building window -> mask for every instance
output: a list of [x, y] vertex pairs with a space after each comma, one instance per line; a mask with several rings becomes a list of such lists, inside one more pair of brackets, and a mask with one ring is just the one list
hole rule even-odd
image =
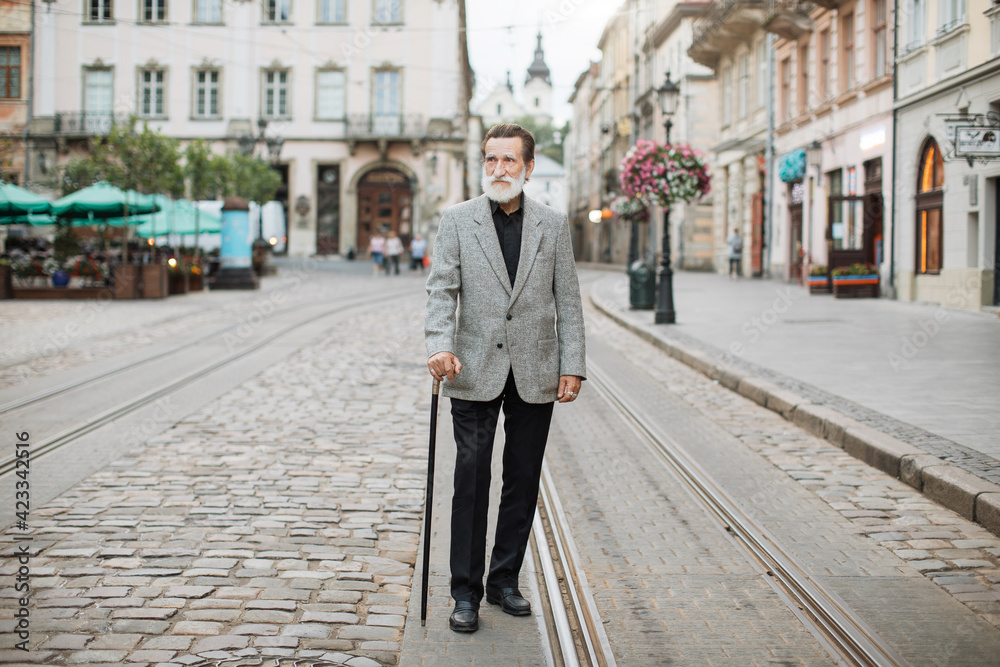
[[113, 0], [87, 0], [89, 7], [89, 22], [108, 22], [113, 21]]
[[0, 51], [0, 99], [20, 99], [21, 95], [21, 48], [17, 46], [1, 46]]
[[339, 120], [344, 118], [346, 113], [345, 96], [345, 73], [340, 70], [322, 70], [317, 73], [316, 116], [317, 120]]
[[920, 274], [938, 274], [942, 267], [943, 215], [943, 188], [944, 182], [943, 159], [937, 144], [933, 139], [928, 139], [923, 149], [919, 165], [916, 201], [916, 272]]
[[964, 23], [965, 21], [965, 0], [939, 0], [938, 10], [939, 16], [939, 33], [945, 33]]
[[879, 78], [887, 74], [889, 49], [887, 28], [888, 22], [888, 0], [873, 0], [873, 25], [872, 29], [873, 59], [873, 70], [874, 78]]
[[798, 53], [798, 72], [799, 76], [798, 105], [798, 110], [799, 114], [805, 114], [809, 108], [809, 66], [808, 59], [809, 43], [804, 43], [799, 46]]
[[721, 71], [723, 94], [722, 120], [723, 126], [727, 126], [731, 124], [732, 104], [732, 84], [731, 67], [727, 65]]
[[832, 85], [831, 78], [830, 43], [830, 30], [826, 29], [820, 32], [819, 41], [820, 57], [819, 64], [820, 69], [819, 76], [820, 94], [823, 101], [829, 100], [831, 96]]
[[785, 121], [791, 120], [792, 110], [791, 85], [791, 57], [782, 60], [781, 65], [781, 118]]
[[216, 118], [220, 116], [220, 91], [219, 84], [221, 72], [217, 69], [200, 69], [195, 71], [195, 88], [193, 116], [197, 118]]
[[91, 69], [85, 71], [85, 94], [84, 98], [85, 110], [88, 114], [92, 113], [101, 114], [110, 114], [113, 108], [112, 85], [113, 81], [111, 69]]
[[266, 0], [265, 21], [273, 23], [283, 23], [290, 21], [291, 5], [291, 0]]
[[165, 71], [161, 69], [141, 69], [139, 79], [140, 84], [139, 115], [148, 118], [165, 116]]
[[269, 70], [264, 73], [263, 97], [262, 104], [262, 116], [269, 119], [276, 118], [288, 118], [288, 70]]
[[846, 92], [852, 90], [855, 86], [855, 56], [854, 47], [855, 31], [854, 12], [848, 12], [841, 18], [841, 27], [840, 36], [842, 57], [841, 62], [841, 72], [843, 84], [841, 87], [842, 92]]
[[338, 24], [342, 24], [346, 22], [345, 8], [345, 0], [319, 0], [317, 21], [321, 23]]
[[920, 46], [924, 42], [925, 36], [925, 17], [926, 7], [925, 0], [910, 0], [907, 27], [907, 42], [904, 51], [910, 51]]
[[740, 56], [738, 63], [739, 82], [738, 93], [738, 112], [740, 120], [746, 118], [748, 113], [750, 84], [749, 79], [749, 54], [744, 54]]
[[195, 0], [195, 22], [200, 23], [217, 24], [222, 23], [222, 0]]
[[141, 0], [142, 4], [142, 20], [145, 22], [162, 22], [166, 20], [166, 0]]
[[398, 24], [402, 22], [401, 16], [402, 8], [402, 0], [374, 0], [374, 7], [372, 24]]
[[400, 72], [396, 70], [377, 70], [375, 74], [375, 79], [373, 88], [374, 94], [374, 102], [373, 106], [375, 118], [374, 123], [377, 132], [388, 135], [397, 135], [401, 132], [400, 121]]
[[758, 45], [757, 62], [757, 107], [765, 107], [768, 97], [768, 85], [769, 81], [768, 70], [768, 59], [769, 55], [766, 40], [762, 40]]
[[502, 104], [498, 103], [497, 106], [496, 114], [499, 116], [502, 116]]

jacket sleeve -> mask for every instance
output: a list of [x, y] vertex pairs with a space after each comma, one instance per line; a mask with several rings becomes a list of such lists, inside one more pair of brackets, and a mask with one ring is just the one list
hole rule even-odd
[[450, 211], [445, 211], [440, 222], [434, 245], [431, 271], [426, 284], [428, 295], [425, 313], [425, 342], [428, 358], [442, 351], [454, 352], [454, 339], [456, 328], [456, 314], [461, 284], [460, 247], [455, 219]]
[[585, 325], [583, 317], [581, 292], [574, 257], [568, 219], [563, 216], [559, 222], [559, 227], [555, 255], [555, 267], [553, 285], [557, 319], [557, 335], [559, 343], [560, 367], [560, 375], [573, 375], [586, 379]]

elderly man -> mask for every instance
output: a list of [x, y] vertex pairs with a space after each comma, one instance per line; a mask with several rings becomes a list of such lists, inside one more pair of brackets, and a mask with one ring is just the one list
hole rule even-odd
[[[450, 398], [457, 451], [451, 526], [451, 593], [456, 605], [449, 621], [452, 631], [476, 632], [481, 598], [513, 615], [530, 615], [530, 606], [518, 590], [518, 579], [536, 506], [541, 467], [554, 404], [575, 401], [585, 375], [584, 326], [580, 291], [566, 216], [524, 196], [522, 190], [534, 167], [534, 137], [518, 125], [504, 124], [490, 128], [481, 146], [483, 196], [448, 208], [440, 221], [427, 288], [425, 335], [430, 375], [446, 381], [442, 393]], [[489, 573], [483, 586], [493, 440], [501, 408], [504, 412], [503, 485]]]

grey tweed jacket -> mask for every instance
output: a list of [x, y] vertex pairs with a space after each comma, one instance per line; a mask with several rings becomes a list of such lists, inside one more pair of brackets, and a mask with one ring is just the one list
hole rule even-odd
[[434, 245], [432, 269], [426, 284], [428, 295], [425, 317], [425, 339], [428, 356], [447, 350], [455, 354], [463, 366], [460, 376], [442, 386], [444, 396], [486, 402], [499, 396], [512, 369], [520, 398], [529, 403], [544, 403], [556, 400], [560, 375], [586, 376], [585, 332], [580, 291], [566, 216], [525, 196], [520, 257], [514, 286], [510, 282], [486, 195], [448, 208], [443, 214]]

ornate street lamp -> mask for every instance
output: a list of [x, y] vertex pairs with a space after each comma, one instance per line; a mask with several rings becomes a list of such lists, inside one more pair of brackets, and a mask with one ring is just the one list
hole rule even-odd
[[[662, 260], [658, 272], [659, 291], [657, 297], [657, 303], [654, 320], [656, 324], [667, 323], [675, 323], [676, 317], [673, 303], [670, 232], [670, 206], [666, 205], [664, 209], [663, 231], [661, 252]], [[671, 80], [668, 71], [664, 84], [657, 90], [666, 133], [666, 144], [670, 145], [670, 131], [672, 127], [672, 116], [676, 111], [680, 88], [676, 83]]]

